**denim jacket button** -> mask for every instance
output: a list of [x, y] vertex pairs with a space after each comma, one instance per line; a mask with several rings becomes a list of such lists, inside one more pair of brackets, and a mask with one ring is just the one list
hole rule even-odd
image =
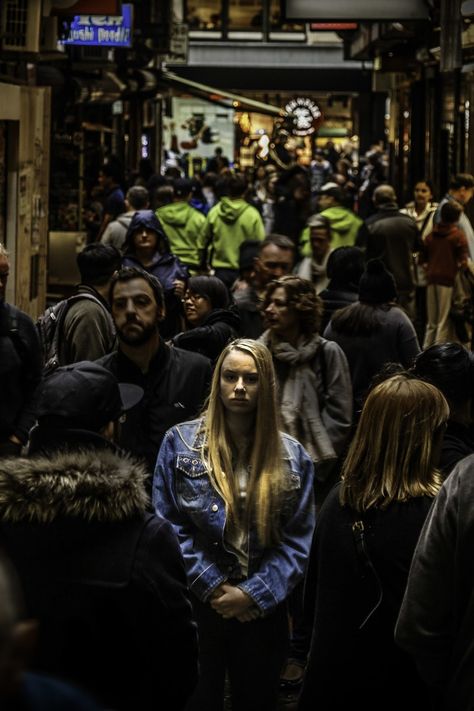
[[215, 504], [211, 507], [213, 512], [219, 511], [218, 510], [218, 506], [219, 505]]

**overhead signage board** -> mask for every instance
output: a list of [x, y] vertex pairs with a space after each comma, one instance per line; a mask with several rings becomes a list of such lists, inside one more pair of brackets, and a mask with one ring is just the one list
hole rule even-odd
[[341, 31], [354, 30], [358, 29], [358, 23], [354, 22], [338, 22], [326, 23], [320, 22], [322, 23], [310, 23], [310, 31], [332, 31], [336, 32]]
[[321, 111], [317, 104], [311, 99], [307, 97], [296, 97], [288, 102], [285, 107], [287, 117], [291, 122], [293, 135], [302, 137], [310, 135], [316, 131], [323, 121], [323, 116]]
[[385, 2], [381, 0], [331, 0], [284, 0], [284, 16], [286, 21], [305, 21], [338, 22], [355, 21], [359, 22], [370, 21], [430, 20], [429, 5], [425, 0], [398, 0], [394, 2]]
[[68, 37], [61, 43], [69, 45], [90, 45], [108, 47], [130, 47], [132, 44], [132, 25], [133, 17], [131, 4], [122, 4], [122, 14], [118, 16], [106, 15], [77, 15], [71, 23]]

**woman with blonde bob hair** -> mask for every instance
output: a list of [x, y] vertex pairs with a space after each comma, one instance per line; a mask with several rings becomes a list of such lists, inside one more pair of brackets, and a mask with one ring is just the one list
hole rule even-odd
[[226, 346], [216, 363], [208, 404], [201, 418], [179, 424], [168, 431], [159, 452], [153, 483], [153, 498], [156, 509], [173, 524], [178, 535], [188, 576], [200, 638], [200, 680], [187, 710], [222, 711], [224, 702], [224, 684], [227, 671], [229, 677], [233, 711], [273, 711], [277, 704], [280, 672], [286, 656], [288, 639], [288, 624], [285, 603], [291, 591], [304, 576], [314, 527], [313, 468], [311, 458], [296, 439], [280, 432], [272, 356], [264, 344], [248, 339], [238, 339]]
[[[394, 643], [394, 629], [407, 580], [411, 560], [420, 531], [429, 509], [442, 484], [442, 478], [436, 467], [449, 410], [447, 402], [441, 392], [431, 384], [415, 379], [406, 373], [398, 373], [374, 386], [367, 397], [356, 432], [343, 465], [342, 480], [327, 497], [319, 515], [308, 574], [308, 600], [314, 600], [312, 643], [298, 711], [313, 709], [317, 700], [318, 711], [362, 705], [364, 709], [389, 711], [402, 708], [409, 701], [410, 708], [431, 709], [429, 693], [421, 680], [411, 659]], [[339, 683], [344, 668], [344, 684]]]

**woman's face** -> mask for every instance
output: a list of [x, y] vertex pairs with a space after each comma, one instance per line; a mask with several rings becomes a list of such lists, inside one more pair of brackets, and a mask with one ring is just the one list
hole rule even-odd
[[220, 376], [220, 396], [225, 410], [229, 413], [235, 414], [248, 415], [255, 412], [257, 406], [259, 385], [259, 378], [255, 360], [251, 355], [239, 350], [232, 350], [227, 355], [222, 364]]
[[298, 326], [298, 321], [297, 314], [294, 308], [288, 305], [287, 295], [284, 287], [276, 287], [270, 296], [264, 312], [265, 317], [265, 321], [268, 326], [274, 333], [280, 337], [284, 337], [293, 332]]
[[211, 301], [205, 297], [188, 290], [185, 295], [183, 300], [185, 315], [188, 322], [193, 326], [195, 326], [202, 322], [212, 309]]
[[414, 199], [415, 203], [421, 205], [425, 205], [432, 201], [433, 197], [430, 187], [424, 182], [422, 181], [416, 184], [414, 188]]
[[145, 249], [152, 251], [152, 249], [154, 252], [157, 248], [157, 241], [158, 243], [157, 235], [154, 230], [149, 229], [145, 227], [140, 227], [134, 231], [133, 236], [133, 243], [136, 250]]

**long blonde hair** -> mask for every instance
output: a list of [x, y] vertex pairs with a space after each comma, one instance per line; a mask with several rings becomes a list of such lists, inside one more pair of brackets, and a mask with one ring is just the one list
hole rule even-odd
[[[266, 346], [259, 342], [249, 339], [239, 339], [230, 343], [222, 352], [215, 366], [207, 409], [204, 414], [204, 439], [202, 453], [212, 485], [224, 500], [228, 517], [237, 525], [255, 524], [261, 544], [269, 546], [279, 540], [279, 518], [284, 480], [283, 447], [279, 430], [279, 419], [275, 393], [276, 387], [272, 356]], [[226, 421], [226, 412], [220, 396], [220, 381], [223, 362], [231, 351], [240, 351], [251, 356], [255, 363], [258, 375], [258, 392], [253, 431], [254, 435], [250, 455], [250, 465], [245, 520], [239, 519], [236, 483], [233, 476], [232, 455], [229, 430]]]
[[442, 393], [435, 386], [402, 374], [397, 374], [379, 384], [370, 392], [364, 405], [358, 426], [343, 466], [340, 502], [362, 512], [372, 507], [386, 508], [392, 501], [405, 501], [410, 498], [423, 495], [436, 496], [443, 480], [433, 464], [433, 440], [439, 443], [440, 429], [449, 416], [449, 407]]

